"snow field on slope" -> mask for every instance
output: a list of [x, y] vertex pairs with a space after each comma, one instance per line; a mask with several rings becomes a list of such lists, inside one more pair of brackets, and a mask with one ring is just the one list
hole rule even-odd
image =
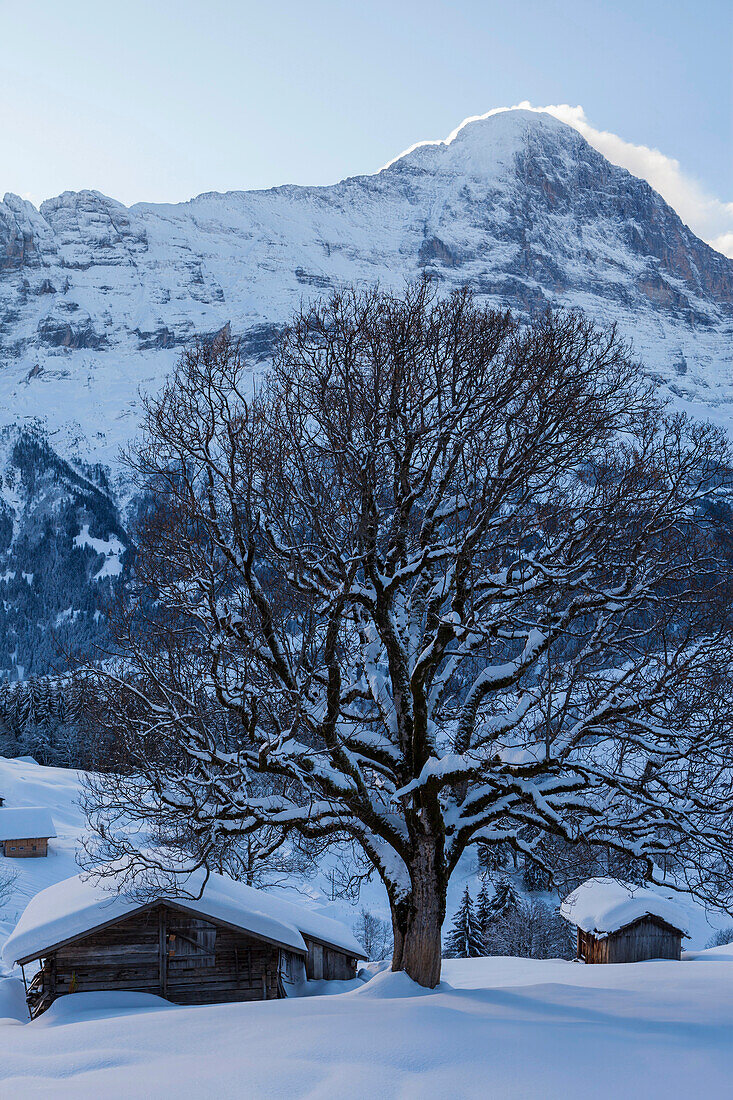
[[15, 876], [8, 901], [0, 901], [0, 941], [4, 942], [31, 897], [46, 887], [78, 873], [76, 856], [85, 827], [85, 820], [78, 801], [81, 792], [80, 773], [72, 770], [49, 768], [22, 759], [8, 760], [0, 757], [0, 795], [5, 801], [5, 806], [0, 808], [0, 814], [7, 808], [40, 807], [47, 809], [53, 820], [57, 836], [49, 842], [48, 856], [43, 858], [9, 859], [0, 858], [0, 882], [3, 875], [10, 874]]
[[[5, 806], [0, 808], [1, 815], [6, 808], [43, 807], [49, 810], [58, 836], [49, 842], [47, 858], [6, 859], [0, 856], [0, 881], [6, 872], [14, 877], [9, 898], [4, 901], [0, 898], [0, 949], [31, 898], [41, 890], [80, 873], [76, 859], [88, 827], [81, 806], [83, 773], [71, 770], [41, 766], [29, 760], [0, 758], [0, 797], [5, 798]], [[337, 857], [332, 857], [323, 863], [320, 874], [291, 888], [273, 888], [274, 910], [289, 912], [288, 901], [311, 910], [313, 917], [313, 928], [317, 927], [319, 916], [340, 920], [350, 930], [358, 917], [360, 906], [341, 900], [330, 901], [328, 894], [330, 870]], [[363, 892], [361, 903], [374, 910], [384, 919], [389, 915], [386, 898], [380, 884], [369, 884]], [[0, 978], [9, 972], [0, 961]]]

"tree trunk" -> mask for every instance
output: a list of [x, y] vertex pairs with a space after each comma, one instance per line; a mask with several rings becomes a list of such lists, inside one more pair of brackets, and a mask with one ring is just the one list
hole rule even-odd
[[417, 983], [428, 988], [433, 988], [440, 982], [442, 950], [441, 930], [445, 915], [446, 891], [442, 876], [437, 872], [434, 843], [427, 843], [420, 846], [419, 856], [411, 869], [412, 888], [411, 895], [392, 906], [392, 919], [394, 936], [393, 971], [403, 970]]
[[406, 912], [404, 919], [402, 915], [402, 906], [398, 906], [392, 905], [391, 914], [392, 918], [393, 938], [393, 947], [392, 970], [394, 972], [404, 969], [403, 963], [404, 945], [404, 931], [406, 920]]

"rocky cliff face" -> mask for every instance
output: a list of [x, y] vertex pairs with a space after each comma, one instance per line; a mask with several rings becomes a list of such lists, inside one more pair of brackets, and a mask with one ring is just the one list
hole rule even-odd
[[267, 355], [276, 330], [298, 303], [351, 280], [400, 286], [405, 278], [428, 270], [446, 288], [468, 282], [485, 300], [530, 314], [551, 304], [579, 306], [605, 321], [614, 320], [633, 341], [646, 367], [678, 401], [725, 419], [733, 396], [731, 336], [733, 329], [733, 263], [698, 240], [651, 187], [603, 159], [577, 132], [547, 115], [514, 111], [467, 124], [450, 142], [419, 146], [373, 176], [351, 178], [329, 188], [283, 187], [269, 191], [203, 195], [185, 204], [124, 206], [96, 192], [66, 193], [36, 208], [13, 195], [0, 204], [0, 395], [6, 421], [44, 420], [63, 454], [109, 461], [136, 425], [135, 400], [139, 386], [154, 387], [172, 366], [179, 346], [197, 333], [215, 331], [228, 322], [244, 337], [255, 368]]
[[106, 644], [106, 607], [117, 579], [123, 576], [126, 536], [119, 518], [117, 505], [104, 468], [69, 463], [56, 455], [43, 432], [11, 425], [0, 430], [0, 662], [0, 677], [15, 679], [66, 667], [69, 655], [83, 653], [93, 655], [96, 647]]

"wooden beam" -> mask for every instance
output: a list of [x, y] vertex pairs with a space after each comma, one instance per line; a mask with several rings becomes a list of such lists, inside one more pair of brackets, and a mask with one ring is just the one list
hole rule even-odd
[[161, 906], [159, 912], [159, 920], [158, 924], [159, 938], [159, 979], [162, 997], [167, 998], [167, 979], [168, 975], [167, 956], [167, 936], [165, 906]]
[[22, 978], [24, 986], [26, 1003], [29, 1019], [31, 1022], [33, 1018], [30, 1006], [28, 1002], [28, 987], [25, 973], [24, 966], [21, 965]]

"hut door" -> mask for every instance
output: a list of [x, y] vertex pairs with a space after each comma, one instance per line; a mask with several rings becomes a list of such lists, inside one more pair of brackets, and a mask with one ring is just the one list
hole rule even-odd
[[307, 966], [308, 978], [316, 980], [321, 980], [324, 976], [323, 968], [324, 960], [324, 951], [323, 946], [314, 942], [309, 942], [308, 947]]
[[305, 961], [302, 956], [282, 949], [280, 953], [279, 972], [281, 991], [285, 996], [296, 995], [298, 989], [306, 980], [306, 970]]

